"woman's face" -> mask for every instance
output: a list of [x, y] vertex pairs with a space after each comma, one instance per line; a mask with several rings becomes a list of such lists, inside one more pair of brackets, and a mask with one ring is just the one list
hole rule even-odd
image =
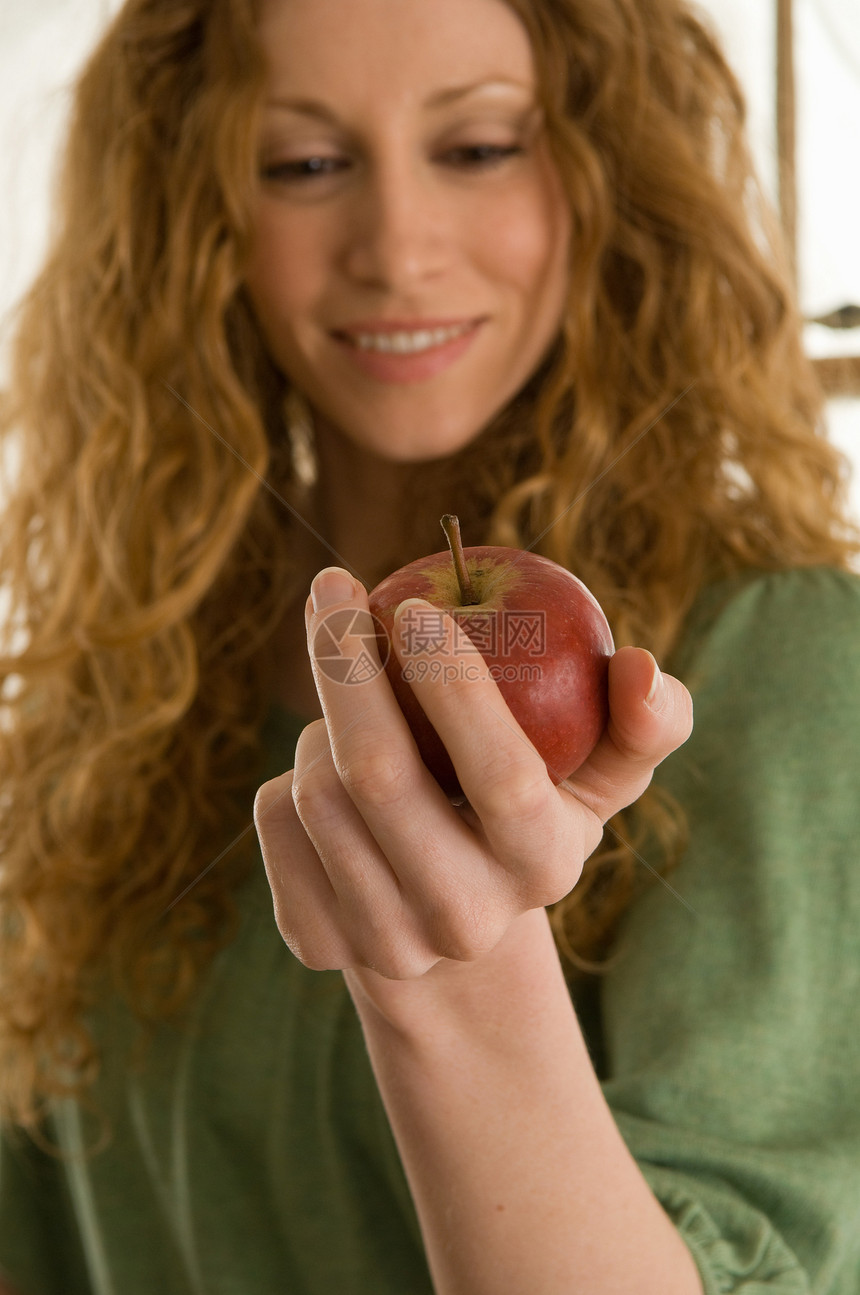
[[477, 435], [533, 374], [558, 331], [568, 284], [569, 214], [536, 107], [535, 73], [529, 39], [517, 16], [500, 0], [264, 0], [261, 31], [271, 69], [260, 151], [262, 181], [248, 288], [273, 358], [323, 419], [364, 449], [392, 461], [417, 462], [454, 453]]

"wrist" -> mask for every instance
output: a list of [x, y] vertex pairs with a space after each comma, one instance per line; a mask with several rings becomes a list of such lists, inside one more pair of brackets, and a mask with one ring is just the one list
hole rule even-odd
[[540, 907], [518, 916], [495, 948], [475, 961], [461, 962], [443, 959], [421, 977], [405, 980], [391, 980], [367, 968], [346, 969], [343, 975], [362, 1022], [407, 1037], [423, 1037], [440, 1025], [473, 1027], [477, 1021], [490, 1033], [497, 1022], [508, 1021], [519, 1000], [530, 1009], [546, 994], [547, 978], [559, 980], [567, 993], [546, 911]]

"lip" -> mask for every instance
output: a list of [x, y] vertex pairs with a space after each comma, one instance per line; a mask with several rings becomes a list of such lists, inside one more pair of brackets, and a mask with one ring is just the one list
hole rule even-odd
[[[469, 350], [486, 320], [482, 317], [474, 318], [421, 318], [351, 320], [348, 326], [332, 331], [330, 335], [341, 351], [362, 373], [376, 380], [387, 383], [407, 383], [424, 381], [444, 371]], [[419, 332], [463, 326], [464, 330], [459, 336], [416, 354], [403, 354], [360, 349], [355, 339], [362, 333], [382, 335], [400, 332]]]
[[463, 326], [479, 323], [479, 317], [432, 317], [372, 318], [355, 320], [334, 331], [349, 336], [354, 336], [360, 333], [376, 333], [380, 334], [401, 331], [413, 332]]

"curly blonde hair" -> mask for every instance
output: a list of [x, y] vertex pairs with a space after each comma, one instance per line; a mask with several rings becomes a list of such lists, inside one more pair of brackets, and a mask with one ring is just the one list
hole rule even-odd
[[[78, 86], [57, 202], [61, 217], [44, 270], [21, 305], [2, 426], [9, 465], [0, 566], [8, 609], [2, 670], [0, 871], [0, 1105], [7, 1116], [31, 1126], [53, 1095], [84, 1090], [99, 1066], [86, 1016], [103, 995], [120, 992], [142, 1021], [179, 1011], [234, 925], [237, 887], [254, 860], [247, 826], [259, 772], [259, 729], [270, 697], [272, 632], [299, 590], [298, 523], [275, 496], [301, 507], [308, 499], [290, 455], [283, 414], [289, 386], [268, 357], [242, 287], [254, 211], [259, 114], [265, 71], [252, 0], [127, 0], [89, 61]], [[439, 544], [438, 516], [456, 508], [467, 540], [534, 548], [577, 572], [603, 603], [618, 644], [635, 642], [669, 655], [697, 592], [710, 581], [749, 568], [851, 564], [859, 546], [845, 518], [845, 465], [821, 432], [821, 395], [800, 349], [799, 324], [774, 223], [756, 188], [745, 143], [743, 99], [713, 37], [680, 0], [508, 0], [533, 39], [550, 138], [573, 212], [575, 252], [566, 321], [552, 353], [511, 406], [460, 455], [423, 468], [403, 506], [413, 520], [406, 560]], [[642, 884], [634, 845], [648, 831], [677, 856], [683, 826], [678, 814], [652, 791], [616, 821], [574, 892], [551, 914], [559, 946], [572, 967], [589, 968], [606, 956], [616, 921]]]

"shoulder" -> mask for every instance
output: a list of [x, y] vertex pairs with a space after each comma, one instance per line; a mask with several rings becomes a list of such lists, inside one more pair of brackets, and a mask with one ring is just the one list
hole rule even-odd
[[[689, 619], [673, 665], [694, 696], [692, 738], [661, 765], [656, 776], [681, 804], [688, 829], [684, 853], [664, 884], [651, 886], [624, 912], [615, 959], [600, 987], [608, 1073], [604, 1090], [623, 1134], [656, 1193], [691, 1245], [713, 1289], [819, 1290], [824, 1272], [843, 1274], [849, 1290], [857, 1256], [845, 1239], [856, 1235], [856, 1183], [843, 1167], [857, 1165], [860, 1129], [854, 1079], [858, 1058], [856, 1005], [860, 991], [860, 869], [856, 864], [860, 811], [857, 783], [860, 699], [860, 577], [827, 568], [746, 575], [705, 591]], [[832, 1152], [837, 1129], [845, 1164]]]
[[803, 660], [812, 649], [828, 658], [854, 658], [860, 622], [860, 573], [825, 567], [809, 567], [770, 572], [751, 572], [707, 587], [698, 598], [689, 616], [672, 661], [680, 671], [689, 671], [704, 657], [730, 656], [741, 644], [757, 655], [774, 654], [784, 661]]
[[704, 705], [713, 700], [723, 705], [735, 698], [757, 698], [756, 711], [770, 700], [795, 711], [814, 701], [817, 711], [830, 712], [843, 705], [847, 693], [860, 698], [860, 574], [827, 567], [814, 567], [765, 573], [755, 572], [711, 586], [702, 593], [691, 613], [669, 667]]
[[695, 726], [689, 743], [666, 762], [667, 781], [696, 800], [714, 796], [735, 813], [746, 803], [745, 821], [766, 811], [785, 826], [807, 812], [811, 803], [830, 807], [834, 820], [856, 815], [855, 771], [857, 766], [860, 701], [860, 575], [830, 568], [818, 567], [750, 575], [706, 589], [693, 610], [670, 667], [692, 692]]
[[860, 912], [860, 870], [855, 863], [860, 820], [857, 774], [860, 752], [860, 576], [833, 569], [813, 568], [754, 574], [707, 590], [692, 613], [673, 665], [693, 696], [694, 723], [691, 738], [655, 770], [655, 782], [683, 811], [686, 844], [669, 887], [652, 887], [627, 912], [622, 930], [631, 963], [619, 980], [629, 988], [629, 967], [641, 966], [630, 944], [660, 967], [689, 960], [690, 976], [700, 975], [710, 984], [701, 991], [709, 1003], [712, 988], [724, 977], [726, 999], [750, 990], [753, 978], [761, 981], [763, 1014], [782, 992], [776, 983], [783, 975], [792, 985], [805, 966], [816, 976], [831, 956], [841, 958], [860, 989], [856, 933]]

